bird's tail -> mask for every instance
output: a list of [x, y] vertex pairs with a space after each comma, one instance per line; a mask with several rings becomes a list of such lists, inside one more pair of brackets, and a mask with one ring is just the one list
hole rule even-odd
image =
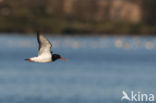
[[34, 62], [30, 59], [24, 59], [29, 62]]

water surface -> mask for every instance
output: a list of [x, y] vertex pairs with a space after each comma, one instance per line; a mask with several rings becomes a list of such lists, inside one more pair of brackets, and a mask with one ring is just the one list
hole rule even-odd
[[156, 66], [156, 38], [130, 37], [123, 37], [119, 38], [115, 37], [56, 37], [48, 36], [49, 40], [54, 44], [52, 49], [54, 53], [58, 53], [62, 55], [62, 57], [69, 58], [66, 62], [59, 60], [54, 63], [47, 63], [43, 64], [37, 63], [29, 63], [23, 60], [29, 57], [36, 56], [38, 47], [37, 42], [35, 36], [15, 36], [11, 35], [1, 35], [0, 38], [0, 102], [3, 103], [121, 103], [121, 98], [123, 90], [128, 92], [132, 90], [137, 92], [139, 91], [145, 93], [156, 93], [156, 84], [155, 80]]

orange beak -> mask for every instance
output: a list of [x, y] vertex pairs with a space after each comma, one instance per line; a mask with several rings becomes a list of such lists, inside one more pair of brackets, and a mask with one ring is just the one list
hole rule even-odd
[[61, 57], [59, 58], [65, 61], [67, 61], [67, 59], [65, 58]]

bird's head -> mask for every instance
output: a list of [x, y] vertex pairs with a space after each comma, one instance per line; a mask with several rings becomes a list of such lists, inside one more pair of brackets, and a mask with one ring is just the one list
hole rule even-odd
[[65, 61], [68, 60], [62, 57], [58, 54], [53, 54], [52, 56], [52, 60], [55, 61], [58, 59], [61, 59]]

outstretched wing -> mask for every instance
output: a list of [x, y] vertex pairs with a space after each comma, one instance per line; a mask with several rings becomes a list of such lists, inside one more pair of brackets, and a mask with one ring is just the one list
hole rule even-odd
[[51, 54], [51, 49], [52, 45], [48, 39], [42, 34], [38, 32], [37, 35], [38, 45], [39, 43], [38, 56], [39, 56], [43, 54]]

